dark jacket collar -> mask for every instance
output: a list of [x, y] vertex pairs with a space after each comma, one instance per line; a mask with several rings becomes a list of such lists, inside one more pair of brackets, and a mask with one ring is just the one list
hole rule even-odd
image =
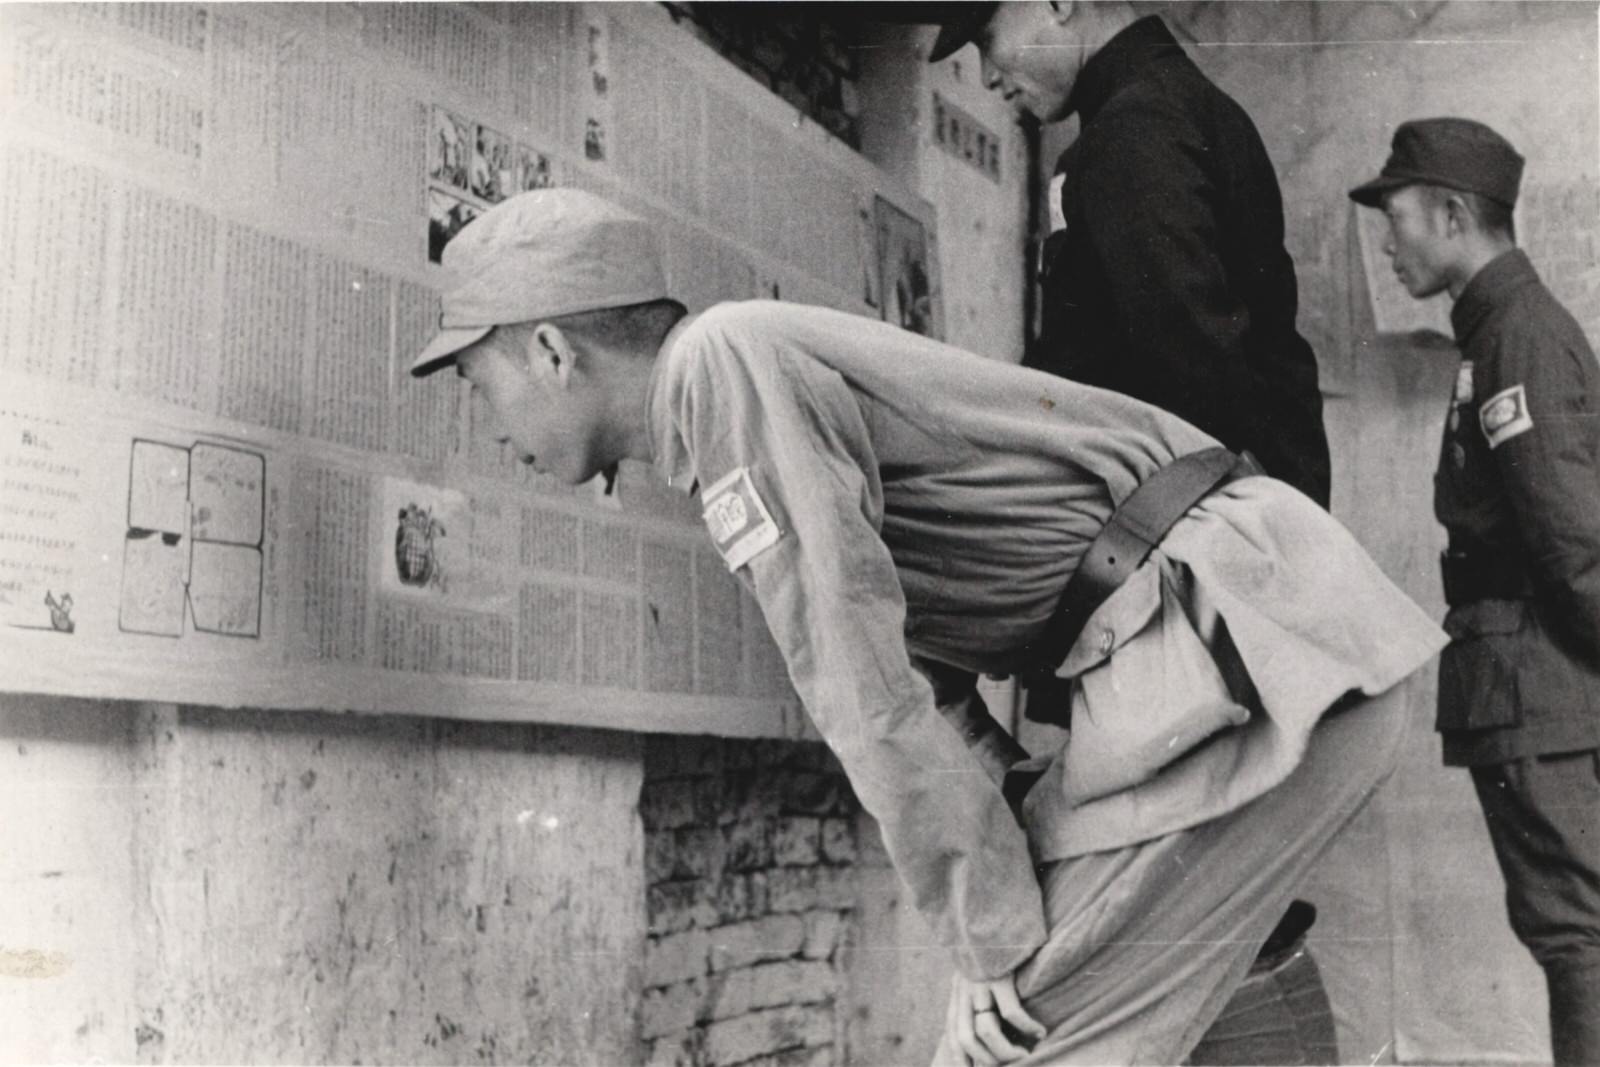
[[1086, 124], [1118, 89], [1156, 61], [1173, 56], [1185, 56], [1183, 50], [1159, 16], [1152, 15], [1140, 19], [1121, 30], [1086, 62], [1069, 98], [1068, 113], [1077, 112]]
[[1496, 257], [1478, 271], [1469, 281], [1453, 305], [1451, 312], [1452, 327], [1458, 341], [1462, 341], [1473, 332], [1504, 295], [1526, 284], [1539, 282], [1539, 275], [1522, 249], [1512, 249]]

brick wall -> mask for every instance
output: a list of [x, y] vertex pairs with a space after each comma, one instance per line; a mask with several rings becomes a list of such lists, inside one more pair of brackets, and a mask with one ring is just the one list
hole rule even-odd
[[853, 936], [859, 890], [856, 866], [859, 805], [832, 754], [820, 744], [653, 735], [647, 742], [641, 808], [645, 834], [645, 874], [649, 928], [640, 1026], [649, 1065], [795, 1067], [846, 1062], [845, 952]]

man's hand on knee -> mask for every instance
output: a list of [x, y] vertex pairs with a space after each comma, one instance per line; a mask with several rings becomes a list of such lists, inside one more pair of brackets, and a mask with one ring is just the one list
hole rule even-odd
[[1034, 1043], [1046, 1035], [1047, 1029], [1025, 1010], [1016, 991], [1014, 974], [991, 981], [971, 981], [957, 974], [953, 981], [947, 1016], [947, 1029], [969, 1063], [987, 1067], [1016, 1060], [1026, 1055]]

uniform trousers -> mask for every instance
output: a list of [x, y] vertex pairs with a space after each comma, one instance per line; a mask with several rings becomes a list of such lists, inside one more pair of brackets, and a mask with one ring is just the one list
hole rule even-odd
[[1549, 993], [1549, 1009], [1554, 1061], [1558, 1065], [1600, 1064], [1600, 749], [1526, 757], [1505, 763], [1470, 768], [1506, 886], [1506, 898], [1511, 928], [1545, 971]]
[[[1251, 803], [1207, 823], [1129, 847], [1087, 854], [1044, 865], [1041, 876], [1049, 931], [1047, 943], [1017, 971], [1017, 985], [1026, 1008], [1050, 1030], [1018, 1064], [1179, 1064], [1199, 1041], [1241, 981], [1309, 870], [1394, 768], [1407, 726], [1407, 706], [1416, 675], [1382, 694], [1350, 703], [1325, 717], [1313, 733], [1305, 758], [1284, 782]], [[965, 1064], [965, 1058], [947, 1031], [935, 1055], [935, 1064]]]

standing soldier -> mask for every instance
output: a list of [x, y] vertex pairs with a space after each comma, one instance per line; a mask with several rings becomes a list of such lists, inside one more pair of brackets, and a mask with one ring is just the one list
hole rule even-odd
[[1449, 533], [1442, 571], [1451, 642], [1440, 662], [1438, 722], [1446, 765], [1469, 767], [1506, 884], [1511, 927], [1547, 973], [1555, 1064], [1600, 1064], [1600, 368], [1580, 326], [1543, 285], [1525, 253], [1516, 248], [1512, 214], [1525, 161], [1504, 138], [1480, 123], [1452, 117], [1403, 123], [1380, 176], [1351, 191], [1353, 201], [1385, 211], [1390, 231], [1384, 247], [1402, 283], [1416, 299], [1448, 290], [1454, 302], [1451, 321], [1462, 356], [1435, 483], [1435, 512]]
[[1249, 451], [1266, 470], [1328, 507], [1331, 475], [1315, 355], [1296, 327], [1298, 293], [1293, 263], [1285, 248], [1281, 193], [1274, 168], [1251, 117], [1191, 60], [1158, 15], [1141, 16], [1130, 2], [1014, 1], [912, 5], [942, 24], [929, 59], [939, 62], [972, 41], [983, 55], [982, 82], [1045, 124], [1077, 115], [1081, 131], [1057, 163], [1063, 224], [1045, 244], [1042, 334], [1026, 356], [1025, 365], [1138, 398], [1179, 416], [1235, 450]]

